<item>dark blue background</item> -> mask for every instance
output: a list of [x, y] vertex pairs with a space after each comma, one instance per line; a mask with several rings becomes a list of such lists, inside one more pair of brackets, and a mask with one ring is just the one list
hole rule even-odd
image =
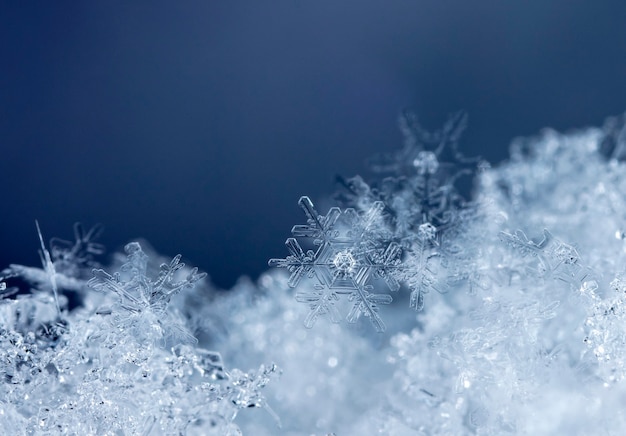
[[163, 254], [179, 253], [208, 273], [219, 286], [229, 287], [241, 273], [255, 277], [266, 268], [267, 258], [285, 256], [284, 242], [292, 225], [304, 221], [296, 202], [303, 193], [320, 202], [332, 191], [334, 174], [352, 175], [364, 172], [363, 160], [373, 154], [398, 148], [402, 142], [395, 121], [402, 107], [413, 107], [427, 127], [438, 127], [450, 112], [465, 108], [471, 120], [461, 146], [467, 155], [480, 154], [494, 163], [506, 157], [511, 137], [532, 134], [547, 125], [562, 129], [601, 123], [604, 117], [626, 110], [626, 5], [625, 1], [555, 0], [518, 1], [418, 0], [225, 0], [169, 2], [151, 0], [139, 2], [1, 2], [0, 7], [0, 267], [13, 263], [36, 264], [38, 243], [33, 220], [38, 219], [46, 237], [71, 235], [74, 221], [105, 224], [104, 243], [113, 251], [134, 237], [144, 236]]

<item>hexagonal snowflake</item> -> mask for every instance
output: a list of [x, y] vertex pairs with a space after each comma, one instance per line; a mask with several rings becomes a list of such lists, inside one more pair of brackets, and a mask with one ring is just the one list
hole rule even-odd
[[286, 268], [291, 273], [288, 283], [290, 287], [296, 287], [304, 277], [313, 280], [313, 286], [299, 290], [296, 294], [296, 300], [308, 304], [311, 310], [305, 321], [306, 327], [312, 327], [320, 315], [328, 314], [333, 322], [339, 322], [341, 317], [336, 305], [342, 295], [348, 295], [347, 299], [352, 305], [346, 319], [350, 322], [355, 322], [363, 315], [369, 318], [378, 331], [382, 331], [386, 328], [378, 313], [378, 305], [392, 302], [391, 295], [372, 293], [376, 280], [383, 280], [391, 291], [396, 291], [401, 287], [394, 274], [401, 264], [401, 250], [399, 245], [384, 238], [385, 225], [382, 219], [383, 202], [375, 202], [367, 212], [360, 214], [351, 208], [342, 210], [333, 206], [326, 215], [320, 215], [308, 197], [301, 197], [299, 203], [307, 217], [307, 224], [293, 226], [292, 233], [295, 237], [308, 238], [312, 240], [313, 249], [303, 250], [297, 238], [288, 238], [286, 242], [290, 255], [283, 259], [271, 259], [268, 265]]

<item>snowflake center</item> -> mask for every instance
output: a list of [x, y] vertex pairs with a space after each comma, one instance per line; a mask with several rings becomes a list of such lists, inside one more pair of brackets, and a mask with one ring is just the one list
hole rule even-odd
[[347, 250], [344, 250], [337, 253], [334, 258], [333, 261], [334, 266], [342, 273], [347, 275], [352, 273], [356, 265], [356, 261], [353, 256], [352, 253]]
[[436, 227], [429, 222], [428, 222], [421, 224], [418, 229], [418, 233], [422, 239], [427, 240], [431, 240], [435, 238], [437, 230]]
[[575, 264], [579, 259], [578, 254], [574, 248], [565, 244], [561, 244], [555, 251], [556, 258], [566, 264]]
[[417, 170], [420, 175], [429, 174], [434, 174], [438, 171], [439, 163], [437, 157], [434, 152], [428, 151], [421, 151], [415, 159], [414, 158], [413, 164]]

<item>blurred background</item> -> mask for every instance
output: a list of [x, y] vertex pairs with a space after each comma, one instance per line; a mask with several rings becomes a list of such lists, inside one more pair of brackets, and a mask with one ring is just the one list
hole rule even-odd
[[105, 225], [102, 241], [112, 253], [133, 238], [143, 237], [165, 255], [179, 254], [209, 274], [216, 285], [228, 289], [241, 274], [255, 278], [267, 268], [267, 258], [287, 255], [283, 244], [293, 224], [305, 222], [296, 200], [305, 194], [321, 204], [334, 191], [334, 175], [367, 175], [364, 161], [373, 154], [397, 150], [402, 143], [396, 120], [402, 108], [412, 108], [428, 128], [437, 129], [450, 113], [463, 108], [469, 115], [469, 124], [460, 146], [465, 155], [481, 155], [494, 164], [506, 158], [512, 137], [534, 134], [547, 125], [560, 130], [601, 124], [605, 117], [626, 111], [626, 1], [536, 0], [521, 2], [449, 0], [294, 0], [162, 1], [154, 0], [129, 2], [0, 2], [0, 269], [11, 263], [39, 265], [35, 219], [39, 220], [46, 241], [55, 236], [71, 239], [73, 222]]

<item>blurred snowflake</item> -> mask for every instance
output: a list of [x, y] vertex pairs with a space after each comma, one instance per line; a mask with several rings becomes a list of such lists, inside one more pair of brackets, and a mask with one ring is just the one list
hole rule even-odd
[[85, 268], [94, 268], [100, 266], [93, 258], [105, 252], [105, 247], [96, 241], [103, 232], [103, 227], [98, 224], [93, 227], [86, 233], [81, 223], [75, 223], [74, 228], [74, 242], [54, 237], [50, 242], [50, 250], [51, 258], [55, 266], [56, 271], [71, 277], [78, 277], [81, 271], [85, 271]]
[[576, 248], [557, 239], [545, 228], [541, 239], [530, 240], [523, 231], [517, 230], [512, 234], [504, 231], [500, 232], [500, 239], [511, 248], [519, 253], [522, 258], [538, 259], [536, 263], [525, 264], [526, 269], [544, 279], [551, 278], [561, 280], [577, 288], [594, 273], [580, 262], [580, 256]]

